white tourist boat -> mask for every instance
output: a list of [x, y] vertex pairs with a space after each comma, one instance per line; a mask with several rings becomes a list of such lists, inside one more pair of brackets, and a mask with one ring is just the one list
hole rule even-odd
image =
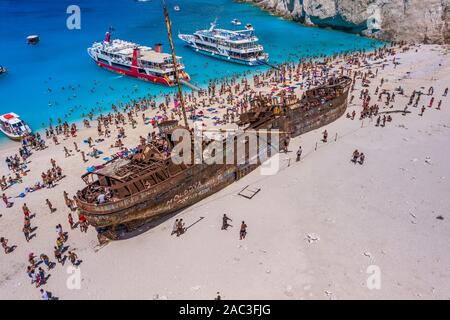
[[256, 36], [253, 28], [242, 30], [229, 30], [216, 28], [216, 22], [212, 22], [210, 28], [206, 30], [199, 30], [192, 34], [179, 34], [180, 39], [197, 52], [227, 61], [252, 66], [267, 64], [270, 56], [264, 50], [263, 46], [258, 43], [259, 40]]
[[20, 118], [17, 114], [11, 112], [0, 116], [0, 131], [4, 133], [8, 137], [13, 140], [19, 141], [25, 136], [31, 133], [30, 127], [22, 120]]

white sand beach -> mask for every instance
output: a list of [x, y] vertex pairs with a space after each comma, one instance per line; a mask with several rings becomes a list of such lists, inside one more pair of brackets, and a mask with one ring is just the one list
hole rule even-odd
[[[73, 150], [73, 138], [69, 139], [56, 146], [48, 140], [49, 149], [32, 154], [28, 167], [30, 171], [22, 183], [13, 186], [4, 191], [15, 205], [8, 209], [0, 203], [0, 236], [9, 239], [9, 245], [17, 245], [16, 249], [7, 255], [0, 251], [0, 299], [40, 299], [39, 289], [32, 285], [26, 273], [28, 253], [45, 253], [54, 261], [53, 248], [56, 237], [55, 226], [60, 223], [69, 234], [68, 246], [75, 248], [80, 260], [81, 288], [72, 290], [67, 287], [69, 261], [64, 267], [57, 264], [44, 288], [61, 299], [213, 299], [219, 291], [223, 299], [450, 299], [450, 97], [441, 96], [450, 83], [450, 58], [448, 48], [436, 45], [421, 45], [405, 52], [397, 52], [396, 59], [399, 63], [395, 69], [390, 56], [387, 66], [379, 71], [368, 87], [371, 95], [384, 77], [382, 89], [393, 90], [401, 85], [406, 95], [396, 94], [393, 110], [380, 103], [380, 112], [404, 109], [414, 89], [427, 93], [430, 86], [434, 87], [435, 104], [428, 109], [429, 96], [423, 95], [418, 108], [408, 107], [409, 114], [395, 113], [385, 127], [375, 127], [375, 119], [351, 120], [343, 116], [334, 123], [291, 140], [288, 154], [281, 154], [281, 170], [274, 176], [262, 176], [258, 170], [241, 180], [161, 223], [138, 236], [99, 247], [95, 230], [91, 226], [86, 234], [77, 229], [70, 230], [67, 221], [68, 210], [64, 204], [63, 191], [73, 195], [85, 185], [80, 177], [90, 165], [101, 163], [101, 159], [90, 158], [88, 163], [83, 163], [79, 152], [65, 159], [63, 145]], [[67, 176], [55, 187], [31, 193], [24, 198], [15, 198], [24, 188], [40, 180], [41, 172], [51, 167], [50, 158], [54, 158]], [[23, 226], [23, 202], [37, 215], [31, 222], [37, 235], [27, 244], [21, 231]], [[127, 128], [127, 138], [122, 141], [128, 146], [137, 145], [140, 135], [146, 136], [150, 126], [144, 126], [140, 118], [137, 129]], [[381, 273], [381, 288], [370, 290], [367, 286], [368, 266], [378, 266]], [[3, 158], [17, 152], [18, 145], [8, 144], [1, 149], [0, 176], [9, 174]], [[180, 237], [170, 236], [175, 218], [182, 218], [190, 228]], [[353, 101], [347, 111], [361, 112], [360, 81], [356, 82]], [[251, 201], [237, 194], [246, 186], [262, 189]], [[80, 148], [89, 151], [82, 141], [96, 132], [95, 126], [89, 130], [81, 130], [76, 139]], [[367, 155], [364, 165], [353, 164], [350, 160], [355, 148]], [[225, 212], [232, 220], [232, 226], [226, 231], [221, 230], [221, 218]], [[245, 240], [239, 240], [239, 225], [244, 220], [248, 226], [248, 234]], [[294, 161], [299, 144], [304, 148], [301, 162]], [[49, 199], [58, 210], [51, 214], [44, 200]], [[325, 129], [329, 132], [329, 143], [319, 142]], [[105, 141], [97, 146], [107, 154], [110, 141]], [[423, 116], [419, 116], [422, 103], [427, 107]], [[442, 99], [441, 110], [436, 110], [437, 102]]]

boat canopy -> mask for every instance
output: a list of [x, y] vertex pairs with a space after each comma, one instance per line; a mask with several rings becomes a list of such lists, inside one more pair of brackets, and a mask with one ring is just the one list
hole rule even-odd
[[21, 122], [21, 121], [18, 115], [14, 113], [8, 113], [1, 116], [0, 117], [0, 121], [11, 125], [16, 124]]

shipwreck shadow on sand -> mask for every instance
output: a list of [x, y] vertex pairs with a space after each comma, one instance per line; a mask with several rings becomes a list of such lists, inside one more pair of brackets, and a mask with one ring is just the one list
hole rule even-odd
[[182, 210], [177, 211], [160, 217], [157, 217], [134, 229], [128, 231], [126, 227], [122, 227], [117, 228], [116, 233], [117, 231], [117, 237], [116, 241], [127, 240], [138, 236], [143, 234], [148, 231], [156, 227], [179, 214]]

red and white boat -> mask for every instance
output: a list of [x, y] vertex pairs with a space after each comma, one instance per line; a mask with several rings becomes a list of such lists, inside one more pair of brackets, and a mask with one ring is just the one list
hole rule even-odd
[[[111, 71], [143, 80], [156, 83], [172, 86], [176, 85], [173, 60], [171, 55], [161, 51], [161, 44], [156, 44], [154, 49], [134, 43], [118, 39], [111, 40], [111, 34], [107, 31], [105, 40], [101, 42], [97, 42], [87, 49], [88, 53], [97, 65]], [[190, 81], [189, 75], [185, 72], [181, 57], [177, 57], [178, 68], [180, 75], [180, 82]]]

